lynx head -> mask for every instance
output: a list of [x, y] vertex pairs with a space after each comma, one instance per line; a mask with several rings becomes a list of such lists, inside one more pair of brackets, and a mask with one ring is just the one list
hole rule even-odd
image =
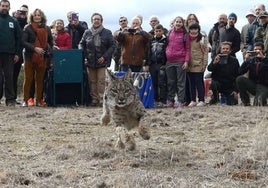
[[136, 100], [137, 96], [137, 92], [134, 86], [133, 85], [133, 80], [131, 76], [131, 70], [128, 71], [124, 76], [120, 77], [115, 76], [111, 71], [107, 70], [106, 75], [107, 75], [106, 86], [105, 93], [106, 91], [105, 99], [107, 103], [108, 104], [115, 107], [123, 107], [127, 106]]

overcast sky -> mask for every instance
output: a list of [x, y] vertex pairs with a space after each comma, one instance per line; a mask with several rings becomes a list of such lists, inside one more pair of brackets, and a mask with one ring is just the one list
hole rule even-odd
[[150, 30], [150, 26], [148, 20], [151, 15], [157, 15], [163, 25], [167, 28], [169, 28], [169, 23], [175, 16], [181, 16], [185, 18], [190, 13], [195, 13], [199, 19], [202, 29], [208, 33], [209, 30], [217, 20], [218, 15], [225, 12], [227, 15], [232, 12], [236, 13], [238, 17], [237, 27], [240, 31], [241, 27], [246, 23], [245, 13], [257, 3], [264, 3], [268, 1], [250, 0], [221, 0], [223, 1], [215, 0], [10, 0], [11, 4], [11, 12], [18, 9], [23, 4], [28, 4], [31, 13], [36, 8], [42, 9], [45, 13], [48, 20], [48, 24], [50, 24], [52, 20], [59, 18], [65, 20], [65, 24], [67, 24], [66, 13], [72, 10], [80, 13], [79, 14], [80, 20], [85, 20], [90, 26], [90, 17], [94, 12], [98, 12], [102, 14], [104, 18], [104, 26], [114, 32], [118, 27], [118, 18], [121, 16], [126, 16], [130, 21], [132, 17], [138, 14], [142, 15], [144, 18], [142, 27], [146, 30]]

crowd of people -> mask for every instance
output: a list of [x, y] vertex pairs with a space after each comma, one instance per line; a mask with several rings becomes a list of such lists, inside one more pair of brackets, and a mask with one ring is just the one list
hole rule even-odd
[[[126, 71], [130, 69], [134, 72], [148, 71], [151, 75], [154, 92], [155, 107], [166, 107], [177, 108], [185, 106], [194, 107], [206, 106], [205, 95], [204, 74], [207, 69], [210, 73], [212, 95], [208, 105], [218, 104], [220, 95], [227, 105], [237, 105], [239, 95], [243, 105], [267, 106], [268, 92], [268, 25], [268, 15], [263, 4], [256, 4], [245, 16], [249, 22], [239, 31], [235, 26], [238, 19], [236, 13], [220, 14], [218, 18], [218, 22], [214, 24], [208, 34], [201, 30], [201, 24], [195, 14], [191, 13], [185, 18], [178, 16], [171, 20], [169, 28], [165, 28], [160, 22], [159, 18], [153, 14], [150, 18], [151, 31], [146, 31], [142, 28], [143, 18], [141, 15], [134, 16], [129, 24], [126, 16], [119, 17], [119, 29], [113, 33], [103, 26], [103, 16], [99, 13], [93, 13], [91, 17], [91, 25], [79, 20], [79, 13], [72, 11], [67, 13], [68, 23], [65, 27], [63, 19], [57, 19], [48, 27], [45, 13], [37, 8], [29, 14], [27, 5], [22, 5], [19, 9], [9, 16], [10, 4], [9, 0], [0, 0], [0, 91], [1, 99], [5, 94], [5, 102], [7, 106], [13, 106], [20, 103], [17, 99], [18, 77], [22, 64], [24, 64], [23, 98], [22, 107], [37, 106], [47, 106], [44, 96], [44, 84], [47, 70], [51, 67], [51, 50], [81, 49], [83, 53], [84, 68], [87, 73], [90, 99], [92, 106], [101, 106], [105, 87], [105, 71], [111, 64], [112, 58], [115, 63], [114, 71]], [[240, 50], [243, 54], [243, 62], [239, 63], [236, 54]], [[255, 96], [252, 104], [250, 100], [251, 95]], [[210, 54], [211, 62], [207, 61]]]

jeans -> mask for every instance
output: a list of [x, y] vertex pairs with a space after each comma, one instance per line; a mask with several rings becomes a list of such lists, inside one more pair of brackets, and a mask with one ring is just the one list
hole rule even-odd
[[196, 92], [198, 93], [198, 97], [199, 101], [205, 101], [205, 90], [204, 83], [203, 72], [189, 72], [187, 73], [190, 83], [189, 81], [190, 85], [189, 87], [190, 91], [190, 97], [191, 101], [196, 101]]

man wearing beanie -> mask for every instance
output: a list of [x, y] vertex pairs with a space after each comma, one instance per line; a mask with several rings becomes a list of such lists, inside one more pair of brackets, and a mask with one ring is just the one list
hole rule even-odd
[[[237, 16], [235, 13], [231, 13], [230, 15], [229, 13], [227, 24], [225, 27], [220, 28], [219, 33], [220, 44], [221, 43], [226, 41], [231, 43], [232, 45], [232, 50], [230, 55], [233, 56], [237, 56], [234, 54], [240, 50], [241, 37], [240, 32], [240, 31], [235, 28], [235, 24], [237, 21]], [[221, 49], [218, 49], [218, 53], [219, 51]]]

